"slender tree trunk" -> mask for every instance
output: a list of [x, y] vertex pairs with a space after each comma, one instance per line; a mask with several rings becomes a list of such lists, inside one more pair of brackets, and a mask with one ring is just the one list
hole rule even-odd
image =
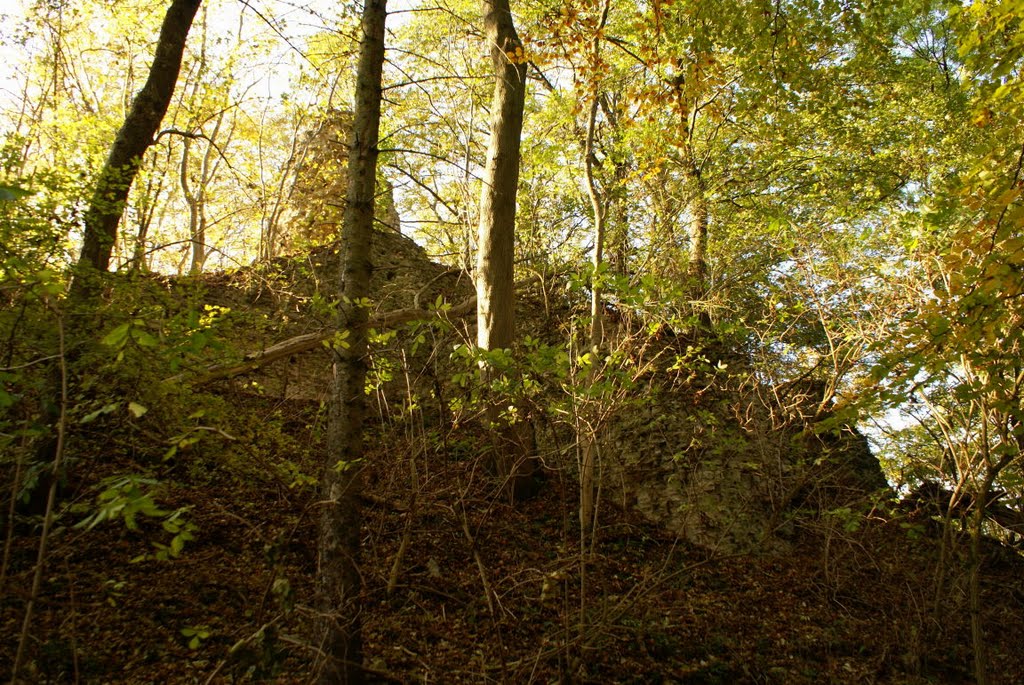
[[687, 167], [686, 175], [689, 181], [693, 195], [689, 206], [691, 217], [689, 232], [690, 245], [687, 269], [688, 292], [694, 313], [701, 327], [708, 328], [712, 322], [705, 301], [707, 293], [708, 280], [706, 251], [707, 253], [709, 217], [710, 213], [707, 192], [706, 183], [695, 163]]
[[[592, 386], [596, 377], [599, 354], [604, 342], [603, 289], [601, 269], [604, 263], [605, 221], [607, 214], [607, 203], [598, 186], [594, 173], [596, 125], [601, 93], [595, 90], [589, 111], [584, 147], [585, 175], [589, 197], [594, 215], [594, 246], [592, 256], [593, 275], [591, 285], [591, 324], [589, 349], [592, 359], [587, 376], [587, 385]], [[595, 525], [595, 475], [598, 450], [598, 427], [596, 423], [588, 422], [586, 434], [579, 437], [581, 442], [580, 477], [580, 510], [581, 551], [584, 555]], [[601, 33], [606, 25], [611, 0], [605, 0], [592, 44], [592, 60], [595, 67], [600, 61]], [[581, 591], [581, 602], [584, 595]]]
[[107, 271], [121, 216], [143, 155], [151, 144], [167, 110], [174, 91], [188, 34], [202, 0], [174, 0], [164, 18], [147, 81], [136, 97], [122, 127], [117, 134], [104, 165], [99, 173], [94, 191], [84, 216], [84, 240], [71, 291], [73, 295], [87, 295], [91, 289], [88, 282], [95, 273]]
[[683, 141], [684, 165], [683, 172], [687, 180], [691, 197], [688, 207], [690, 216], [689, 235], [689, 250], [686, 279], [686, 292], [691, 301], [691, 310], [700, 327], [709, 328], [711, 322], [709, 313], [705, 303], [708, 279], [706, 258], [710, 212], [707, 185], [693, 145], [693, 134], [696, 123], [696, 111], [691, 115], [691, 108], [688, 102], [680, 80], [676, 84], [677, 104], [681, 119], [680, 123]]
[[607, 199], [607, 215], [610, 269], [619, 276], [629, 277], [630, 239], [628, 204], [624, 203], [623, 191], [630, 166], [625, 160], [614, 162], [614, 186], [609, 193]]
[[[297, 165], [301, 164], [301, 160], [308, 150], [308, 143], [300, 152], [299, 147], [299, 135], [300, 121], [296, 122], [295, 129], [291, 137], [292, 141], [289, 156], [281, 170], [271, 209], [264, 215], [259, 255], [260, 260], [267, 261], [277, 256], [280, 245], [280, 220], [285, 210], [285, 204], [293, 194], [295, 186], [294, 182], [289, 186], [288, 181]], [[264, 198], [263, 206], [266, 207], [266, 188], [265, 183], [263, 188]], [[262, 158], [262, 130], [261, 128], [260, 154]]]
[[185, 136], [182, 140], [182, 155], [179, 167], [179, 183], [189, 211], [189, 233], [191, 244], [191, 258], [190, 273], [196, 274], [197, 260], [202, 249], [197, 250], [197, 234], [199, 230], [200, 204], [191, 187], [189, 176], [189, 161], [192, 140]]
[[975, 499], [975, 509], [972, 513], [970, 528], [968, 605], [970, 618], [974, 661], [974, 673], [976, 685], [988, 685], [987, 655], [982, 613], [981, 582], [981, 569], [983, 558], [981, 547], [982, 530], [985, 518], [985, 500], [987, 489]]
[[513, 267], [516, 200], [520, 163], [520, 148], [525, 102], [525, 81], [527, 66], [522, 53], [522, 45], [513, 24], [508, 0], [483, 0], [483, 10], [487, 41], [491, 47], [491, 57], [495, 73], [495, 84], [491, 113], [491, 132], [480, 202], [480, 220], [478, 234], [477, 282], [478, 300], [478, 345], [486, 351], [511, 346], [514, 329], [513, 298]]
[[325, 661], [318, 681], [325, 684], [342, 683], [348, 685], [362, 682], [361, 593], [360, 549], [362, 516], [358, 497], [362, 483], [363, 442], [368, 308], [363, 304], [369, 292], [376, 173], [381, 102], [386, 0], [365, 0], [362, 21], [362, 35], [357, 76], [354, 122], [349, 157], [349, 175], [342, 234], [342, 276], [339, 290], [343, 300], [338, 330], [348, 332], [347, 344], [335, 344], [334, 385], [328, 432], [328, 460], [323, 475], [317, 587], [321, 613], [324, 620], [322, 646]]
[[[208, 221], [206, 213], [207, 190], [215, 175], [219, 164], [214, 156], [217, 149], [214, 142], [218, 139], [225, 115], [225, 111], [221, 111], [216, 120], [199, 168], [198, 186], [193, 189], [188, 178], [190, 139], [184, 137], [181, 173], [181, 185], [183, 194], [190, 211], [190, 224], [191, 260], [189, 272], [193, 276], [202, 273], [207, 259], [211, 251], [207, 244], [207, 233]], [[234, 125], [229, 130], [225, 148], [230, 142], [233, 135]]]
[[[142, 272], [148, 271], [146, 245], [149, 230], [156, 214], [157, 200], [162, 190], [163, 184], [163, 176], [153, 173], [149, 177], [143, 199], [139, 207], [139, 218], [138, 229], [135, 237], [131, 262], [130, 270]], [[156, 167], [154, 155], [153, 171], [155, 172]]]
[[[203, 206], [206, 182], [205, 169], [201, 170], [198, 180], [198, 188], [192, 189], [190, 182], [190, 157], [192, 138], [186, 135], [183, 139], [182, 158], [180, 168], [180, 183], [183, 196], [189, 208], [189, 234], [191, 254], [189, 274], [196, 275], [202, 272], [205, 259], [205, 212]], [[204, 9], [201, 25], [202, 29], [198, 54], [193, 72], [194, 76], [192, 95], [198, 101], [198, 92], [207, 72], [207, 46], [208, 28], [207, 13]], [[217, 121], [217, 127], [225, 114], [222, 110]]]
[[[490, 115], [490, 138], [481, 194], [476, 283], [477, 299], [478, 347], [488, 351], [511, 347], [514, 334], [514, 292], [513, 271], [516, 200], [520, 163], [520, 148], [525, 102], [527, 65], [522, 44], [515, 30], [508, 0], [484, 0], [482, 5], [486, 37], [491, 49], [491, 58], [495, 73], [495, 85]], [[492, 463], [510, 498], [517, 499], [527, 494], [534, 469], [534, 461], [522, 426], [513, 426], [503, 431], [492, 455]], [[498, 404], [493, 404], [488, 412], [488, 420], [493, 425], [498, 422]]]
[[[1012, 462], [1015, 456], [1012, 451], [1005, 453], [994, 465], [990, 448], [988, 427], [990, 412], [986, 402], [982, 402], [982, 423], [981, 449], [984, 476], [980, 485], [974, 495], [974, 509], [970, 527], [969, 576], [968, 604], [971, 623], [975, 679], [976, 685], [987, 685], [990, 681], [988, 674], [987, 641], [985, 637], [982, 612], [981, 577], [984, 558], [981, 545], [988, 504], [992, 496], [992, 489], [996, 479], [1004, 468]], [[992, 422], [1004, 429], [999, 439], [1003, 446], [1010, 444], [1010, 436], [1004, 431], [1009, 422], [1005, 415], [1001, 415]]]
[[[604, 342], [603, 319], [603, 291], [600, 270], [603, 263], [606, 206], [598, 189], [594, 174], [594, 141], [598, 103], [596, 94], [590, 106], [584, 151], [585, 161], [585, 172], [589, 196], [594, 214], [594, 246], [592, 255], [591, 310], [590, 333], [588, 351], [592, 357], [586, 380], [588, 386], [593, 384], [596, 375], [599, 353]], [[577, 437], [581, 443], [580, 464], [580, 503], [579, 514], [581, 530], [581, 549], [586, 550], [594, 523], [595, 468], [597, 453], [597, 426], [588, 421], [585, 425], [584, 434]]]
[[[606, 233], [605, 248], [608, 253], [609, 270], [616, 275], [629, 276], [629, 271], [630, 237], [628, 211], [624, 199], [624, 190], [630, 167], [628, 157], [619, 157], [620, 151], [605, 160], [610, 162], [613, 170], [611, 182], [604, 192]], [[613, 96], [606, 91], [598, 99], [599, 107], [612, 131], [619, 131], [620, 125], [619, 98]], [[607, 12], [603, 10], [604, 23], [607, 23]], [[610, 11], [610, 3], [605, 3], [606, 8]]]
[[690, 204], [691, 222], [689, 231], [690, 243], [687, 274], [691, 282], [691, 293], [696, 298], [703, 297], [707, 281], [707, 266], [706, 257], [708, 234], [709, 213], [704, 183], [699, 174], [694, 173], [691, 177], [695, 195]]

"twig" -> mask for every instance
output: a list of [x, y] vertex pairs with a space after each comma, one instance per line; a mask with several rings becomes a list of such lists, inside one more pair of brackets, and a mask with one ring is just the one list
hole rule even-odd
[[68, 398], [68, 373], [66, 356], [64, 323], [61, 314], [57, 312], [57, 322], [59, 347], [60, 397], [60, 412], [56, 427], [57, 439], [54, 451], [51, 479], [47, 499], [35, 568], [29, 597], [26, 607], [15, 658], [12, 668], [11, 685], [16, 685], [27, 643], [36, 599], [38, 596], [44, 569], [48, 538], [53, 521], [57, 489], [64, 448]]
[[282, 615], [278, 615], [270, 621], [262, 625], [258, 630], [234, 644], [230, 649], [227, 656], [219, 662], [217, 666], [205, 681], [204, 685], [210, 685], [221, 671], [227, 664], [234, 653], [242, 647], [250, 643], [264, 632], [268, 628], [281, 621]]
[[11, 490], [7, 520], [7, 530], [2, 559], [0, 563], [0, 594], [2, 594], [6, 584], [7, 571], [9, 567], [14, 537], [14, 528], [16, 508], [19, 490], [21, 486], [23, 469], [25, 460], [23, 451], [19, 451], [15, 461], [15, 469], [11, 483]]
[[[393, 593], [398, 582], [402, 562], [407, 552], [411, 542], [413, 523], [416, 517], [417, 498], [419, 491], [419, 480], [416, 463], [417, 454], [414, 450], [409, 456], [410, 486], [407, 514], [402, 538], [391, 567], [386, 588], [386, 595], [390, 597]], [[406, 384], [407, 396], [411, 407], [413, 400], [413, 393], [407, 358], [403, 348], [402, 353], [403, 368]]]
[[493, 596], [493, 592], [490, 584], [487, 578], [486, 569], [484, 565], [477, 546], [476, 541], [470, 530], [468, 516], [464, 506], [462, 508], [462, 525], [463, 531], [470, 545], [473, 557], [478, 569], [479, 574], [483, 588], [489, 612], [492, 618], [496, 618], [496, 611]]
[[65, 572], [68, 578], [68, 583], [71, 607], [69, 618], [71, 625], [71, 636], [72, 656], [74, 680], [73, 681], [76, 685], [81, 682], [80, 675], [80, 666], [79, 651], [77, 637], [77, 603], [74, 590], [75, 582], [74, 576], [72, 576], [67, 558], [64, 559]]
[[0, 371], [5, 372], [9, 372], [30, 367], [37, 364], [52, 360], [57, 358], [57, 355], [49, 355], [51, 356], [42, 357], [19, 365], [6, 367], [0, 367]]

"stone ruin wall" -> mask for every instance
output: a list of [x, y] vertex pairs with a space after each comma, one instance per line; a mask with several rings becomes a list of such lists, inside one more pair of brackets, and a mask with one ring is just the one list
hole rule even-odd
[[[764, 417], [745, 418], [727, 409], [734, 396], [696, 403], [692, 389], [652, 385], [650, 396], [616, 414], [600, 433], [600, 463], [603, 501], [639, 510], [644, 516], [693, 544], [728, 552], [778, 548], [786, 544], [775, 534], [785, 526], [779, 507], [793, 506], [786, 488], [805, 479], [808, 465], [827, 450], [823, 442], [797, 427], [776, 431]], [[296, 169], [296, 180], [282, 222], [287, 248], [329, 243], [277, 260], [273, 266], [286, 289], [247, 285], [249, 306], [264, 307], [270, 319], [285, 318], [291, 322], [262, 345], [332, 325], [303, 310], [312, 292], [332, 293], [338, 277], [339, 257], [335, 242], [340, 227], [347, 176], [345, 142], [352, 114], [338, 111], [307, 135], [305, 155]], [[401, 222], [395, 209], [392, 188], [384, 189], [373, 248], [373, 291], [376, 312], [432, 304], [438, 296], [453, 304], [474, 293], [470, 275], [432, 262], [420, 246], [400, 233]], [[261, 392], [290, 399], [321, 400], [328, 396], [330, 356], [326, 349], [268, 366], [250, 376]], [[854, 470], [844, 467], [846, 476], [861, 494], [884, 482], [863, 438], [850, 433], [831, 449], [835, 459], [855, 464]], [[575, 444], [572, 434], [538, 430], [538, 448], [563, 464], [574, 462]], [[549, 317], [520, 304], [523, 329], [539, 331], [554, 324]]]
[[[291, 254], [329, 243], [336, 239], [341, 230], [348, 179], [347, 165], [350, 134], [353, 119], [350, 110], [330, 110], [320, 124], [304, 134], [293, 174], [293, 180], [279, 218], [274, 254]], [[401, 222], [395, 205], [393, 185], [378, 174], [377, 225], [378, 230], [401, 233]]]

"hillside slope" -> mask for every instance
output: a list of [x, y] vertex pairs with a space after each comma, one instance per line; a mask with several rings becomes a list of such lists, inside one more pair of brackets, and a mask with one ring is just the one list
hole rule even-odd
[[[559, 352], [572, 330], [570, 301], [557, 284], [534, 289], [522, 298], [527, 388], [520, 405], [534, 429], [546, 476], [535, 499], [510, 506], [483, 467], [488, 437], [474, 419], [472, 383], [454, 346], [472, 337], [468, 322], [453, 317], [442, 325], [413, 324], [378, 340], [365, 509], [365, 641], [370, 680], [379, 682], [806, 683], [970, 683], [971, 661], [964, 541], [955, 537], [945, 567], [939, 565], [941, 536], [930, 511], [897, 507], [875, 492], [869, 454], [847, 429], [817, 431], [797, 413], [787, 418], [755, 405], [759, 390], [743, 372], [743, 353], [720, 342], [696, 347], [693, 337], [624, 323], [614, 340], [623, 371], [610, 386], [603, 438], [608, 461], [595, 545], [580, 550], [573, 433], [564, 409], [578, 399]], [[318, 284], [331, 283], [332, 253], [324, 251], [277, 263], [277, 268], [178, 282], [149, 279], [136, 304], [162, 313], [138, 324], [170, 344], [174, 324], [190, 311], [204, 311], [226, 344], [207, 343], [171, 364], [149, 347], [126, 345], [117, 358], [94, 350], [77, 360], [84, 385], [69, 428], [69, 457], [26, 654], [32, 682], [134, 683], [309, 682], [316, 660], [312, 583], [316, 565], [316, 479], [323, 466], [327, 355], [316, 349], [193, 387], [188, 380], [281, 340], [330, 326]], [[982, 591], [993, 683], [1024, 681], [1024, 564], [1018, 554], [993, 542], [987, 548]], [[433, 264], [409, 241], [394, 234], [378, 242], [377, 311], [421, 308], [472, 295], [464, 275]], [[8, 462], [7, 479], [27, 495], [4, 525], [8, 538], [0, 618], [5, 634], [17, 637], [31, 589], [42, 510], [26, 481]], [[17, 639], [0, 644], [0, 677], [9, 677]], [[110, 309], [106, 329], [135, 313]]]

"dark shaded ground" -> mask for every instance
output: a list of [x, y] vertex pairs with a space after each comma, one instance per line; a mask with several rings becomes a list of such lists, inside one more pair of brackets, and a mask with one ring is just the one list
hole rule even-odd
[[[950, 576], [936, 615], [934, 606], [937, 540], [926, 517], [896, 519], [879, 514], [851, 533], [842, 522], [807, 514], [787, 556], [727, 557], [688, 547], [624, 512], [604, 506], [599, 544], [581, 572], [572, 482], [551, 472], [539, 497], [515, 508], [496, 498], [472, 451], [473, 433], [439, 435], [398, 423], [376, 431], [366, 500], [365, 557], [365, 643], [371, 681], [457, 683], [972, 683], [970, 639], [962, 558]], [[315, 488], [301, 477], [319, 473], [321, 413], [314, 403], [284, 402], [228, 393], [239, 442], [209, 440], [166, 461], [143, 460], [120, 440], [105, 445], [100, 428], [77, 444], [98, 453], [65, 494], [66, 503], [89, 503], [102, 476], [145, 469], [163, 483], [156, 495], [165, 511], [185, 506], [198, 531], [179, 559], [132, 561], [169, 537], [156, 520], [140, 517], [140, 530], [128, 531], [119, 520], [86, 531], [71, 527], [86, 515], [65, 509], [53, 537], [31, 635], [28, 683], [104, 683], [309, 682], [314, 662], [311, 592], [316, 563]], [[993, 683], [1024, 683], [1024, 565], [1017, 556], [992, 546], [985, 571], [984, 594]], [[0, 611], [0, 678], [9, 679], [38, 543], [38, 516], [18, 516]], [[385, 589], [405, 534], [409, 543], [390, 596]], [[418, 498], [409, 509], [412, 479]]]

